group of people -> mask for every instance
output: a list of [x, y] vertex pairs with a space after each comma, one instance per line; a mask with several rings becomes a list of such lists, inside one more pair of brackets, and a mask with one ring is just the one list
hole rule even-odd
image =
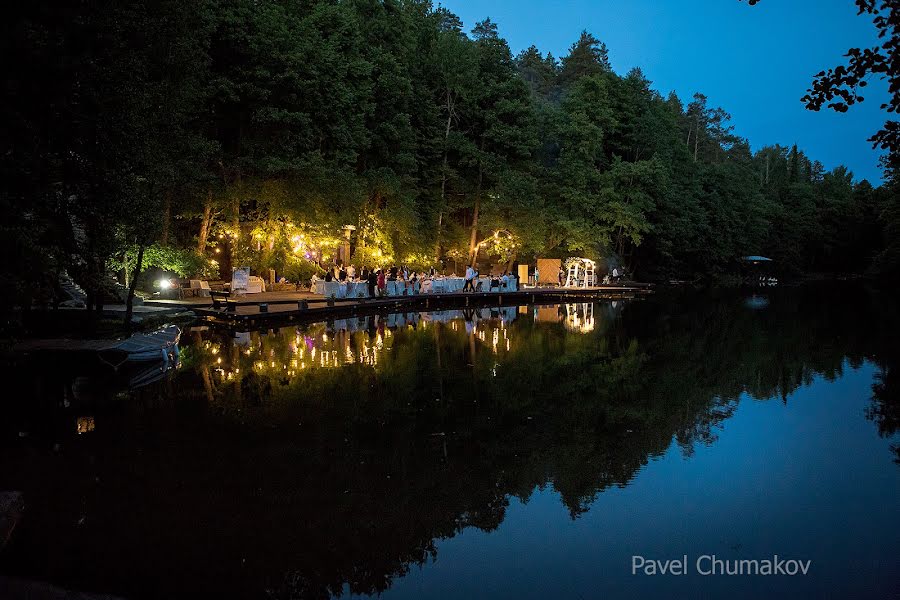
[[622, 266], [617, 266], [612, 268], [612, 269], [603, 279], [603, 284], [609, 284], [611, 283], [616, 284], [620, 283], [622, 279], [626, 276], [625, 268]]
[[[363, 283], [367, 285], [369, 298], [386, 296], [389, 282], [397, 282], [391, 291], [392, 294], [411, 295], [418, 292], [427, 293], [432, 291], [436, 272], [434, 266], [426, 271], [415, 271], [404, 265], [395, 265], [388, 268], [371, 268], [364, 265], [358, 272], [354, 265], [345, 266], [340, 264], [326, 270], [323, 278], [324, 282]], [[509, 272], [505, 271], [491, 277], [488, 284], [491, 291], [515, 289], [514, 276]], [[480, 273], [472, 266], [467, 266], [464, 278], [463, 292], [483, 291], [484, 282], [478, 280]], [[319, 277], [313, 275], [309, 288], [314, 289]]]
[[[337, 281], [341, 283], [356, 282], [366, 283], [368, 289], [369, 297], [376, 297], [385, 296], [388, 282], [400, 282], [401, 293], [414, 294], [418, 283], [433, 279], [436, 270], [432, 267], [429, 271], [411, 271], [407, 265], [394, 265], [387, 269], [363, 266], [358, 275], [355, 265], [345, 266], [341, 264], [326, 270], [323, 278], [325, 282]], [[315, 286], [318, 277], [314, 275], [311, 281], [311, 288]]]
[[[361, 282], [367, 284], [369, 297], [378, 297], [387, 296], [388, 282], [400, 282], [395, 293], [402, 295], [413, 294], [418, 292], [427, 293], [431, 291], [436, 272], [434, 266], [426, 271], [415, 271], [404, 265], [394, 265], [388, 268], [379, 268], [364, 266], [358, 272], [354, 265], [339, 264], [325, 271], [324, 282], [338, 281], [342, 283]], [[462, 292], [483, 292], [483, 282], [479, 280], [480, 274], [475, 266], [470, 265], [466, 267]], [[504, 270], [501, 274], [490, 276], [489, 285], [490, 291], [498, 291], [516, 288], [513, 274]], [[616, 266], [604, 277], [602, 283], [619, 283], [626, 275], [624, 267]], [[560, 265], [557, 276], [559, 287], [565, 286], [566, 272]], [[537, 266], [533, 271], [533, 282], [536, 287], [539, 283], [540, 274]], [[313, 276], [310, 288], [314, 287], [318, 277]]]
[[[477, 281], [480, 274], [476, 268], [472, 266], [467, 266], [465, 274], [463, 292], [470, 292], [483, 291], [482, 287], [483, 283]], [[490, 290], [508, 290], [512, 281], [512, 274], [504, 270], [500, 275], [492, 275], [490, 279], [489, 286]]]

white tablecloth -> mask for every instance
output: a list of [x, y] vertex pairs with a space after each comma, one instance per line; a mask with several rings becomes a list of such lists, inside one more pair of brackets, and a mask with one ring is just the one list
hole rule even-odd
[[[368, 297], [368, 283], [358, 281], [352, 282], [339, 282], [335, 281], [327, 282], [323, 280], [317, 280], [313, 289], [315, 293], [330, 298], [333, 294], [335, 298], [349, 298]], [[387, 296], [401, 296], [406, 288], [407, 294], [419, 292], [419, 283], [415, 285], [414, 292], [412, 286], [399, 281], [387, 281], [385, 291]]]
[[333, 296], [337, 298], [356, 298], [360, 296], [367, 297], [368, 295], [367, 285], [362, 282], [349, 282], [343, 283], [336, 281], [327, 282], [323, 280], [319, 280], [315, 282], [314, 293], [328, 297]]
[[235, 287], [235, 281], [232, 282], [232, 293], [236, 295], [258, 293], [265, 292], [265, 283], [262, 278], [255, 276], [249, 276], [246, 288], [240, 287]]
[[[411, 286], [400, 281], [387, 281], [385, 291], [387, 296], [402, 296], [405, 288], [407, 294], [432, 293], [446, 293], [461, 292], [465, 283], [464, 277], [445, 277], [432, 280], [429, 287], [428, 282], [417, 282], [415, 290], [411, 291]], [[336, 281], [326, 282], [322, 280], [317, 280], [313, 288], [314, 293], [327, 297], [346, 298], [368, 297], [368, 283], [357, 281], [344, 283]], [[517, 278], [510, 278], [507, 289], [490, 288], [490, 277], [479, 277], [476, 283], [481, 282], [483, 292], [498, 291], [513, 291], [517, 289]]]
[[[432, 283], [432, 289], [433, 293], [448, 293], [461, 292], [465, 284], [465, 279], [461, 277], [446, 277], [442, 278], [435, 278]], [[490, 288], [491, 277], [478, 277], [475, 282], [476, 290], [479, 283], [481, 284], [481, 291], [485, 292], [496, 291], [513, 291], [517, 290], [517, 279], [510, 276], [507, 288], [502, 288], [502, 282], [500, 288]]]

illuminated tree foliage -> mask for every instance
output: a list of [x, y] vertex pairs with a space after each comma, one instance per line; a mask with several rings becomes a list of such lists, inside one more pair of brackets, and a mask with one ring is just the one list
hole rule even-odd
[[[403, 262], [459, 268], [477, 255], [482, 267], [547, 257], [615, 255], [642, 278], [713, 276], [731, 270], [741, 254], [769, 254], [785, 272], [863, 270], [874, 264], [885, 275], [894, 255], [891, 220], [896, 168], [887, 163], [888, 185], [876, 188], [839, 168], [829, 173], [800, 149], [766, 146], [755, 152], [735, 133], [728, 113], [698, 93], [689, 101], [661, 96], [638, 68], [622, 76], [611, 69], [604, 43], [585, 31], [560, 60], [532, 46], [514, 57], [497, 24], [487, 18], [467, 33], [456, 16], [426, 0], [264, 0], [202, 0], [195, 2], [158, 1], [58, 7], [26, 2], [11, 9], [2, 26], [4, 54], [11, 58], [4, 89], [0, 213], [9, 290], [2, 301], [27, 306], [58, 294], [58, 275], [65, 270], [89, 292], [91, 306], [103, 304], [110, 260], [135, 247], [168, 246], [197, 252], [199, 265], [216, 259], [225, 278], [236, 265], [296, 276], [332, 259], [343, 224], [356, 226], [350, 245], [359, 263]], [[822, 76], [808, 102], [853, 85], [863, 71], [891, 76], [896, 7], [864, 1], [859, 6], [874, 17], [886, 43], [878, 52], [855, 54], [850, 67]], [[306, 223], [321, 239], [315, 260], [295, 244], [290, 229]], [[498, 231], [509, 231], [516, 248], [480, 245]]]

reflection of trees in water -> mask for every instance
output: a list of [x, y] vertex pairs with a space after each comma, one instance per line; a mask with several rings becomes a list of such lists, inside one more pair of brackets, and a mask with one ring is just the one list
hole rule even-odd
[[[873, 353], [873, 360], [878, 368], [872, 388], [873, 392], [872, 403], [867, 411], [867, 417], [875, 423], [881, 437], [892, 438], [900, 432], [900, 349], [896, 345], [897, 333], [900, 329], [900, 311], [897, 310], [896, 299], [879, 295], [872, 298], [874, 309], [882, 313], [882, 320], [875, 325], [881, 327], [881, 331], [892, 332], [888, 335], [873, 335], [874, 341], [879, 346]], [[900, 441], [891, 445], [891, 449], [895, 455], [895, 462], [900, 465]]]
[[[328, 597], [347, 585], [355, 593], [381, 592], [412, 566], [436, 558], [436, 543], [472, 526], [491, 531], [502, 523], [510, 497], [527, 501], [534, 490], [552, 485], [574, 519], [585, 511], [603, 489], [626, 485], [644, 465], [676, 441], [684, 453], [715, 440], [717, 427], [733, 413], [743, 392], [755, 399], [785, 398], [815, 375], [838, 378], [846, 361], [855, 366], [870, 358], [881, 366], [870, 415], [884, 436], [897, 432], [895, 368], [887, 336], [874, 334], [887, 325], [869, 307], [849, 310], [872, 297], [796, 290], [773, 293], [768, 309], [751, 312], [738, 298], [664, 297], [631, 305], [620, 317], [606, 304], [592, 310], [593, 330], [573, 331], [572, 310], [542, 311], [540, 320], [501, 312], [463, 315], [443, 323], [419, 318], [341, 322], [243, 335], [236, 344], [223, 334], [205, 333], [182, 353], [187, 363], [171, 387], [168, 404], [142, 415], [170, 415], [165, 427], [111, 428], [99, 417], [95, 433], [104, 450], [68, 460], [80, 487], [86, 471], [101, 473], [105, 481], [132, 481], [134, 486], [81, 494], [98, 528], [81, 534], [80, 554], [122, 576], [110, 589], [153, 594], [133, 582], [156, 578], [137, 556], [152, 556], [154, 568], [173, 573], [179, 594], [250, 596], [264, 587], [277, 597]], [[37, 541], [51, 540], [61, 519], [51, 519]], [[49, 477], [38, 483], [49, 494]], [[54, 504], [47, 511], [72, 511]], [[116, 551], [103, 545], [117, 538]], [[579, 324], [589, 314], [579, 308]], [[68, 573], [70, 582], [86, 575]]]
[[[734, 303], [705, 295], [685, 294], [671, 300], [666, 310], [658, 310], [654, 303], [637, 304], [625, 314], [626, 328], [640, 337], [653, 340], [655, 348], [646, 352], [655, 359], [664, 357], [670, 367], [647, 365], [656, 379], [654, 389], [665, 389], [670, 398], [690, 397], [678, 400], [690, 406], [691, 398], [721, 397], [725, 403], [736, 401], [743, 391], [756, 400], [779, 398], [785, 403], [790, 394], [819, 375], [830, 382], [842, 376], [846, 364], [856, 369], [867, 359], [877, 366], [871, 404], [866, 415], [876, 423], [881, 436], [890, 437], [898, 433], [898, 351], [893, 341], [900, 328], [900, 313], [889, 295], [854, 286], [810, 285], [803, 288], [772, 290], [770, 307], [762, 311], [743, 310]], [[700, 411], [692, 425], [701, 424], [706, 417]]]
[[[885, 364], [879, 364], [879, 371], [875, 376], [875, 382], [873, 386], [873, 401], [866, 413], [867, 417], [876, 423], [879, 434], [883, 437], [893, 437], [900, 429], [900, 397], [897, 396], [900, 389], [900, 376], [898, 376], [898, 362], [889, 365]], [[891, 449], [895, 455], [895, 462], [900, 463], [900, 443], [891, 444]]]
[[[743, 392], [758, 400], [787, 397], [818, 374], [828, 379], [840, 378], [846, 360], [852, 367], [873, 356], [872, 333], [880, 326], [861, 311], [847, 311], [849, 298], [835, 298], [835, 303], [822, 302], [819, 292], [777, 292], [766, 312], [745, 310], [739, 300], [692, 298], [681, 311], [650, 301], [633, 306], [620, 322], [598, 310], [601, 334], [572, 335], [590, 314], [581, 307], [558, 310], [558, 324], [522, 319], [509, 327], [510, 347], [497, 351], [494, 332], [503, 325], [485, 319], [471, 332], [460, 322], [396, 329], [378, 366], [353, 364], [337, 370], [313, 371], [272, 390], [265, 419], [298, 411], [324, 435], [337, 426], [355, 441], [350, 461], [362, 455], [375, 456], [407, 474], [388, 494], [392, 500], [386, 513], [368, 505], [358, 510], [377, 515], [378, 529], [388, 530], [398, 514], [414, 516], [437, 497], [447, 513], [429, 515], [444, 527], [417, 531], [426, 536], [410, 546], [419, 550], [397, 560], [391, 574], [404, 573], [407, 563], [425, 561], [433, 550], [432, 539], [447, 537], [470, 525], [491, 531], [502, 522], [510, 495], [526, 501], [534, 490], [551, 483], [574, 518], [586, 510], [599, 493], [611, 485], [626, 485], [648, 460], [663, 453], [674, 439], [688, 456], [696, 445], [715, 442], [717, 426], [732, 415]], [[350, 577], [355, 592], [374, 592], [389, 584], [391, 577], [375, 581]], [[348, 486], [367, 490], [373, 485], [366, 470]], [[394, 501], [402, 498], [404, 510], [396, 511]], [[352, 333], [347, 343], [357, 352]]]

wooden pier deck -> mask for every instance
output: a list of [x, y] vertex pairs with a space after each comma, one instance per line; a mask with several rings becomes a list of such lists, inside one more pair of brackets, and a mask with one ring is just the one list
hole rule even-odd
[[327, 299], [307, 293], [256, 294], [251, 297], [243, 296], [231, 301], [229, 309], [215, 309], [208, 298], [185, 301], [151, 301], [147, 304], [159, 302], [168, 305], [179, 304], [208, 323], [236, 329], [252, 329], [271, 325], [317, 321], [381, 313], [475, 307], [552, 303], [582, 302], [603, 299], [630, 299], [651, 293], [650, 287], [645, 285], [626, 285], [588, 288], [527, 288], [519, 291], [427, 294], [370, 299], [353, 298], [347, 299]]

